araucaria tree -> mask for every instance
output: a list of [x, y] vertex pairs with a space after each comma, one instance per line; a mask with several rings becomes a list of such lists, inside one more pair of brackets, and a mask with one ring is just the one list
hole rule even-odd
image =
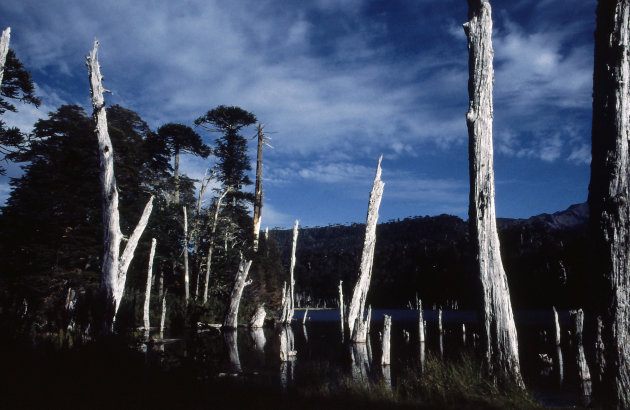
[[246, 203], [254, 201], [251, 193], [243, 192], [243, 188], [253, 184], [246, 172], [251, 171], [247, 148], [247, 140], [239, 133], [243, 128], [256, 123], [256, 118], [253, 114], [238, 107], [229, 107], [221, 105], [208, 112], [195, 120], [195, 125], [203, 127], [211, 131], [221, 133], [220, 137], [215, 140], [216, 146], [214, 153], [217, 159], [217, 178], [222, 184], [224, 188], [230, 189], [225, 198], [224, 216], [229, 217], [239, 228], [238, 236], [244, 241], [251, 231], [251, 219], [246, 209]]
[[494, 78], [493, 61], [491, 8], [488, 0], [468, 0], [469, 7], [468, 22], [463, 25], [468, 38], [469, 60], [469, 109], [466, 117], [469, 136], [469, 166], [470, 180], [469, 225], [471, 241], [475, 257], [475, 268], [481, 280], [483, 295], [483, 308], [481, 315], [484, 331], [485, 363], [489, 374], [495, 376], [504, 373], [519, 385], [523, 385], [520, 369], [517, 337], [506, 275], [502, 263], [495, 215], [492, 129], [493, 111], [492, 95]]
[[169, 123], [160, 127], [157, 132], [159, 136], [165, 143], [173, 157], [173, 170], [174, 184], [173, 201], [176, 205], [180, 203], [180, 175], [179, 170], [180, 154], [186, 153], [206, 158], [210, 155], [211, 149], [203, 143], [200, 136], [191, 128], [183, 124]]
[[594, 253], [594, 272], [599, 282], [599, 293], [597, 297], [603, 321], [602, 338], [604, 344], [605, 364], [600, 397], [609, 408], [630, 408], [630, 202], [630, 163], [629, 152], [630, 122], [630, 2], [626, 0], [599, 0], [597, 10], [597, 25], [595, 33], [595, 48], [593, 92], [592, 153], [591, 172], [588, 201], [590, 209], [590, 222]]

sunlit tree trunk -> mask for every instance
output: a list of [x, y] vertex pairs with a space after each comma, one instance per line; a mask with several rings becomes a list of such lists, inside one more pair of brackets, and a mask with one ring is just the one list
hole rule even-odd
[[224, 321], [223, 326], [228, 329], [236, 329], [238, 325], [238, 312], [243, 290], [247, 285], [251, 284], [251, 280], [247, 281], [247, 277], [252, 261], [241, 260], [238, 269], [231, 294], [230, 300]]
[[264, 306], [264, 304], [260, 304], [251, 319], [249, 324], [251, 328], [262, 328], [264, 324], [264, 321], [266, 316], [266, 312]]
[[184, 277], [185, 297], [185, 301], [188, 305], [190, 292], [189, 285], [189, 276], [188, 253], [188, 232], [187, 211], [185, 205], [183, 208], [184, 224], [183, 228], [184, 232], [183, 254], [184, 262]]
[[290, 264], [290, 279], [288, 289], [284, 298], [283, 299], [282, 314], [280, 322], [286, 324], [290, 324], [294, 314], [294, 288], [295, 284], [294, 275], [294, 270], [296, 262], [296, 251], [299, 221], [296, 219], [293, 232], [292, 250]]
[[391, 330], [391, 316], [384, 315], [384, 325], [382, 337], [382, 352], [381, 365], [387, 365], [391, 364], [390, 352]]
[[574, 341], [573, 342], [579, 387], [580, 401], [585, 408], [589, 406], [591, 402], [592, 388], [591, 378], [583, 347], [583, 338], [582, 334], [583, 330], [584, 316], [583, 311], [580, 309], [570, 311], [570, 316]]
[[9, 49], [10, 37], [10, 32], [11, 30], [9, 26], [2, 33], [0, 40], [0, 85], [2, 82], [6, 57]]
[[501, 259], [499, 241], [497, 232], [494, 200], [495, 192], [494, 184], [492, 132], [493, 110], [492, 94], [494, 81], [491, 8], [488, 0], [469, 0], [469, 21], [463, 25], [468, 38], [469, 60], [469, 92], [470, 98], [469, 109], [466, 117], [469, 135], [469, 155], [470, 189], [469, 217], [470, 235], [474, 251], [477, 272], [481, 280], [483, 295], [483, 308], [481, 316], [485, 339], [485, 362], [488, 373], [495, 376], [503, 372], [519, 385], [523, 385], [520, 369], [517, 337], [506, 276]]
[[604, 371], [600, 398], [607, 407], [630, 408], [630, 205], [629, 201], [630, 165], [629, 151], [630, 125], [630, 50], [629, 43], [630, 21], [630, 2], [626, 0], [599, 0], [597, 10], [597, 22], [595, 37], [591, 176], [588, 201], [590, 209], [591, 236], [594, 250], [594, 272], [599, 280], [596, 298], [601, 303], [598, 307], [602, 315], [602, 339], [604, 346]]
[[98, 41], [95, 41], [93, 50], [87, 58], [91, 89], [91, 100], [94, 111], [93, 115], [96, 126], [96, 133], [98, 141], [99, 163], [102, 192], [103, 221], [104, 231], [104, 254], [102, 264], [102, 286], [105, 290], [108, 301], [108, 312], [106, 316], [106, 330], [111, 329], [123, 295], [128, 267], [132, 260], [138, 242], [147, 224], [153, 205], [153, 195], [149, 200], [134, 231], [129, 238], [121, 256], [120, 247], [123, 236], [120, 229], [118, 205], [118, 194], [114, 172], [114, 152], [108, 132], [105, 105], [103, 94], [105, 90], [102, 85], [102, 78], [97, 56]]
[[254, 239], [253, 248], [255, 252], [258, 250], [263, 201], [262, 172], [262, 162], [264, 137], [262, 124], [258, 124], [258, 133], [257, 156], [256, 177], [254, 197], [253, 233], [254, 235]]
[[153, 238], [150, 252], [148, 268], [147, 277], [147, 281], [145, 293], [145, 300], [143, 308], [143, 318], [145, 332], [150, 329], [150, 319], [149, 315], [150, 309], [150, 299], [152, 278], [153, 264], [154, 257], [156, 245], [156, 240], [157, 239]]
[[[382, 155], [378, 161], [376, 173], [370, 195], [369, 203], [366, 221], [366, 229], [358, 279], [354, 289], [352, 299], [348, 309], [348, 313], [347, 317], [349, 333], [352, 341], [356, 342], [358, 337], [354, 334], [360, 335], [361, 332], [355, 332], [357, 323], [364, 320], [363, 316], [365, 309], [365, 303], [370, 283], [371, 278], [376, 237], [376, 227], [378, 219], [378, 213], [385, 183], [381, 179], [381, 167]], [[370, 327], [364, 324], [362, 330]]]

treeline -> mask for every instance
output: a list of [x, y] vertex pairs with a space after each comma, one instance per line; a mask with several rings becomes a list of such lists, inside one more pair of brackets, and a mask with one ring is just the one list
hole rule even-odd
[[[405, 308], [419, 296], [427, 309], [436, 306], [451, 307], [456, 305], [461, 309], [478, 309], [479, 280], [472, 270], [471, 253], [467, 223], [456, 216], [440, 215], [409, 218], [378, 224], [372, 281], [367, 301], [377, 308]], [[502, 256], [507, 274], [514, 309], [573, 308], [588, 300], [584, 290], [588, 288], [588, 238], [587, 231], [588, 209], [585, 203], [551, 215], [539, 215], [526, 220], [498, 219]], [[343, 280], [344, 294], [350, 294], [357, 275], [365, 229], [363, 223], [301, 229], [298, 237], [296, 274], [296, 291], [304, 302], [310, 298], [312, 304], [336, 304], [337, 290], [334, 285]], [[282, 260], [287, 261], [292, 232], [285, 230], [272, 230], [269, 235], [279, 243], [283, 251]]]
[[[131, 233], [149, 197], [154, 196], [153, 210], [130, 267], [118, 321], [121, 327], [138, 325], [143, 297], [151, 237], [156, 239], [153, 293], [169, 295], [171, 327], [195, 326], [197, 320], [213, 321], [222, 318], [239, 261], [243, 257], [255, 260], [250, 275], [256, 285], [247, 288], [241, 312], [247, 316], [260, 301], [272, 308], [279, 304], [282, 274], [279, 250], [274, 243], [261, 239], [258, 254], [253, 251], [253, 222], [248, 209], [254, 198], [247, 188], [253, 184], [248, 175], [251, 170], [243, 129], [257, 123], [255, 115], [238, 107], [218, 106], [195, 119], [195, 129], [184, 124], [166, 123], [153, 131], [137, 112], [118, 105], [107, 107], [108, 128], [114, 149], [115, 175], [119, 195], [120, 225], [124, 236]], [[104, 312], [96, 312], [106, 304], [94, 300], [101, 297], [101, 260], [103, 256], [103, 216], [98, 150], [94, 119], [79, 105], [63, 105], [35, 123], [30, 134], [0, 123], [0, 150], [5, 160], [20, 163], [24, 174], [10, 180], [10, 195], [0, 217], [0, 304], [4, 311], [24, 311], [43, 327], [62, 328], [69, 322], [64, 308], [69, 288], [79, 295], [75, 318], [78, 325], [85, 328]], [[1, 90], [0, 113], [17, 110], [11, 100], [39, 105], [31, 78], [13, 52], [9, 52]], [[182, 173], [179, 167], [181, 155], [194, 155], [208, 159], [208, 168], [202, 181], [197, 181]], [[208, 302], [203, 301], [205, 276], [209, 270]], [[189, 300], [185, 300], [185, 271], [189, 272]], [[153, 298], [155, 313], [159, 310], [160, 298]], [[205, 139], [197, 132], [203, 130], [209, 132]], [[213, 139], [213, 144], [207, 146], [204, 140]], [[183, 231], [185, 218], [189, 229]]]

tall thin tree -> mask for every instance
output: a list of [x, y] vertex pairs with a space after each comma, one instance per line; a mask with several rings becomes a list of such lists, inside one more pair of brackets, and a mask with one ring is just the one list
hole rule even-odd
[[483, 295], [483, 307], [481, 318], [484, 330], [485, 362], [489, 374], [495, 376], [503, 372], [519, 385], [523, 385], [520, 368], [517, 337], [506, 276], [501, 258], [499, 241], [497, 232], [494, 200], [495, 192], [494, 182], [492, 128], [493, 112], [493, 85], [494, 81], [491, 8], [488, 0], [468, 0], [469, 7], [468, 22], [463, 25], [468, 38], [469, 60], [469, 109], [466, 116], [469, 136], [469, 167], [470, 179], [469, 224], [471, 241], [474, 247], [475, 267], [481, 280]]

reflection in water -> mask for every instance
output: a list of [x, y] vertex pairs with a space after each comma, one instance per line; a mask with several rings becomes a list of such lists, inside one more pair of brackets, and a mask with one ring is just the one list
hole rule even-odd
[[237, 338], [237, 329], [231, 329], [229, 330], [224, 330], [223, 333], [225, 343], [226, 343], [229, 361], [229, 372], [238, 374], [242, 372], [242, 370], [238, 351]]
[[424, 373], [425, 365], [425, 342], [423, 341], [421, 342], [420, 343], [420, 359], [421, 373]]
[[369, 343], [351, 343], [350, 347], [351, 351], [352, 369], [352, 376], [354, 380], [363, 383], [367, 383], [369, 379], [368, 379], [370, 364], [370, 359], [371, 353], [368, 349]]
[[562, 353], [560, 345], [556, 346], [556, 371], [558, 375], [558, 378], [559, 386], [562, 386], [563, 382], [563, 377], [564, 373], [563, 366], [563, 360]]
[[303, 324], [302, 329], [303, 327], [303, 332], [306, 343], [308, 343], [308, 336], [307, 329], [305, 324]]
[[254, 347], [256, 351], [260, 353], [264, 353], [264, 348], [266, 343], [266, 339], [264, 333], [263, 328], [250, 328], [249, 330], [250, 336], [252, 339], [254, 343]]
[[383, 381], [386, 387], [389, 391], [392, 391], [392, 389], [391, 366], [389, 365], [382, 365], [381, 368], [382, 369]]
[[285, 362], [294, 360], [297, 353], [295, 349], [294, 338], [294, 334], [292, 329], [290, 325], [281, 325], [279, 333], [280, 347], [280, 361]]
[[443, 335], [441, 332], [439, 335], [439, 344], [440, 356], [443, 357], [444, 355], [443, 337]]

